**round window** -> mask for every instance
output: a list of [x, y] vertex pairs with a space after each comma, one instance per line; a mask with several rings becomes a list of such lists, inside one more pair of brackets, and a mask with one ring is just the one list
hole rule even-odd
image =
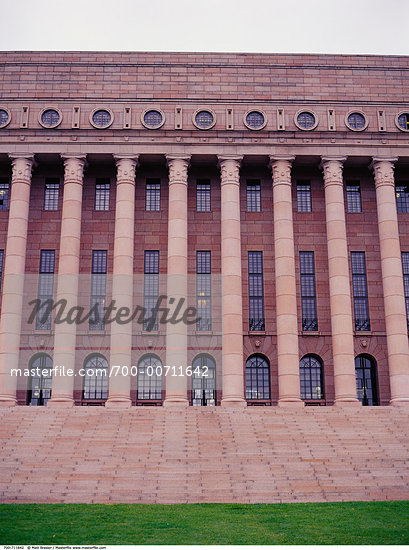
[[397, 124], [398, 128], [405, 131], [409, 131], [409, 113], [400, 113], [397, 117]]
[[265, 127], [266, 123], [266, 121], [265, 117], [263, 113], [259, 111], [251, 111], [246, 114], [245, 119], [245, 125], [250, 129], [255, 130], [259, 130]]
[[0, 128], [3, 127], [5, 127], [10, 121], [10, 116], [9, 112], [6, 109], [2, 108], [0, 110]]
[[205, 110], [201, 110], [196, 113], [194, 118], [194, 122], [197, 127], [201, 129], [209, 129], [213, 127], [215, 123], [215, 119], [213, 114], [209, 111]]
[[53, 128], [57, 126], [58, 126], [61, 121], [61, 114], [55, 109], [47, 109], [43, 111], [42, 111], [41, 115], [40, 120], [41, 125], [47, 128]]
[[164, 116], [161, 111], [157, 110], [147, 110], [143, 115], [142, 121], [144, 126], [151, 129], [156, 129], [162, 126], [164, 122]]
[[95, 127], [102, 128], [107, 128], [112, 122], [112, 114], [107, 110], [103, 109], [99, 109], [95, 111], [94, 111], [91, 119], [92, 123]]
[[310, 130], [314, 129], [317, 125], [318, 123], [315, 114], [311, 112], [307, 111], [302, 111], [302, 112], [297, 113], [295, 122], [297, 126], [297, 127], [303, 130]]
[[358, 112], [351, 112], [347, 117], [347, 119], [346, 123], [348, 128], [355, 131], [360, 131], [365, 129], [367, 125], [367, 122], [365, 117], [362, 113]]

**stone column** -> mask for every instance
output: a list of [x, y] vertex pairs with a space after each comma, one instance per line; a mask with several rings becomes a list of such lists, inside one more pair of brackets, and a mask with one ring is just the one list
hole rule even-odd
[[[85, 163], [85, 155], [62, 155], [65, 170], [62, 214], [56, 300], [67, 300], [67, 312], [78, 305], [78, 290], [81, 226], [83, 174]], [[53, 366], [65, 366], [65, 372], [70, 369], [75, 373], [76, 367], [76, 334], [77, 324], [60, 323], [55, 325]], [[51, 397], [46, 406], [73, 406], [74, 376], [53, 376]]]
[[292, 204], [291, 181], [291, 165], [294, 157], [288, 157], [282, 158], [270, 157], [273, 180], [274, 230], [275, 275], [276, 289], [277, 351], [278, 358], [279, 406], [303, 406], [304, 404], [300, 397], [300, 390], [298, 334], [296, 287]]
[[5, 261], [4, 270], [2, 307], [0, 325], [0, 406], [14, 406], [17, 402], [16, 397], [17, 377], [10, 375], [11, 369], [27, 367], [19, 364], [20, 341], [23, 301], [28, 219], [29, 209], [31, 174], [33, 166], [33, 155], [16, 155], [10, 155], [12, 162], [12, 179]]
[[240, 218], [240, 180], [239, 173], [242, 157], [232, 156], [219, 156], [219, 163], [221, 174], [221, 244], [223, 333], [222, 338], [222, 405], [246, 406], [244, 395], [243, 353], [242, 283], [241, 231]]
[[374, 158], [371, 167], [374, 173], [375, 179], [381, 264], [384, 303], [391, 395], [391, 405], [409, 405], [409, 356], [408, 335], [403, 277], [396, 204], [394, 174], [394, 164], [397, 160], [396, 158], [390, 159]]
[[[114, 254], [112, 292], [112, 300], [117, 308], [128, 307], [132, 313], [133, 307], [133, 278], [134, 244], [135, 178], [135, 174], [138, 158], [137, 154], [132, 156], [115, 156], [117, 172], [116, 208], [115, 221]], [[128, 367], [128, 375], [122, 374], [121, 370], [109, 379], [109, 392], [106, 407], [126, 408], [131, 406], [130, 387], [130, 369], [132, 365], [132, 323], [120, 324], [114, 321], [111, 325], [110, 356], [110, 366]]]
[[323, 157], [321, 166], [324, 176], [327, 236], [331, 323], [334, 371], [335, 401], [336, 405], [360, 404], [357, 399], [356, 386], [351, 298], [345, 214], [343, 180], [342, 168], [345, 158]]
[[[176, 155], [166, 155], [169, 171], [168, 239], [167, 291], [169, 309], [171, 309], [170, 316], [180, 300], [184, 300], [184, 306], [181, 311], [187, 307], [187, 296], [188, 292], [187, 275], [187, 177], [190, 156]], [[184, 374], [187, 366], [187, 325], [181, 322], [176, 324], [166, 323], [166, 365], [176, 366], [176, 372], [182, 365]], [[187, 397], [187, 376], [174, 376], [168, 375], [166, 379], [166, 394], [164, 406], [180, 405], [185, 406], [189, 404]], [[169, 301], [175, 299], [171, 304]]]

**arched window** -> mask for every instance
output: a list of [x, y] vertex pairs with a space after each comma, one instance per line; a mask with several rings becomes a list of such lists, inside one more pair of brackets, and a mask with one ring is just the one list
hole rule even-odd
[[137, 369], [137, 400], [162, 400], [162, 365], [161, 361], [157, 356], [150, 354], [151, 355], [146, 355], [140, 359]]
[[268, 360], [260, 355], [253, 355], [246, 360], [246, 399], [257, 399], [259, 400], [270, 399], [270, 368]]
[[317, 357], [310, 355], [305, 355], [300, 361], [300, 383], [301, 399], [306, 400], [318, 400], [324, 398], [323, 379], [323, 369], [321, 361]]
[[108, 362], [104, 356], [96, 354], [86, 359], [84, 366], [85, 374], [83, 392], [83, 399], [90, 400], [103, 400], [107, 399], [108, 389]]
[[372, 357], [365, 355], [358, 355], [355, 360], [356, 383], [357, 395], [363, 406], [373, 406], [378, 405], [377, 374], [376, 362]]
[[51, 357], [46, 354], [40, 354], [31, 359], [30, 365], [31, 377], [30, 377], [28, 393], [28, 405], [33, 406], [42, 406], [46, 405], [51, 396], [52, 380], [52, 371], [53, 363]]
[[209, 355], [205, 354], [201, 354], [195, 358], [192, 364], [192, 406], [216, 406], [216, 364], [213, 358]]

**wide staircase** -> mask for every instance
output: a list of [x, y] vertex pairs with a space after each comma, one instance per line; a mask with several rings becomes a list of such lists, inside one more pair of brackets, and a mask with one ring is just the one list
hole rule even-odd
[[33, 407], [17, 407], [10, 409], [0, 409], [1, 454], [0, 459], [0, 501], [5, 502], [118, 502], [151, 503], [220, 502], [254, 503], [409, 499], [409, 408], [379, 407], [340, 408], [332, 407], [309, 407], [302, 410], [283, 409], [276, 407], [250, 407], [246, 409], [189, 407], [185, 408], [140, 407], [119, 411], [97, 407], [78, 407], [70, 410]]

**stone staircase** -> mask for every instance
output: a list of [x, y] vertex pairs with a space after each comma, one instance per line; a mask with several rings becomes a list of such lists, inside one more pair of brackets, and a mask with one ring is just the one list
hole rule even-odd
[[409, 409], [389, 407], [357, 408], [316, 407], [294, 410], [273, 407], [223, 408], [183, 408], [141, 407], [124, 410], [114, 410], [101, 407], [78, 407], [71, 409], [18, 407], [10, 409], [0, 409], [0, 502], [119, 502], [152, 503], [219, 502], [255, 503], [375, 500], [409, 500]]

